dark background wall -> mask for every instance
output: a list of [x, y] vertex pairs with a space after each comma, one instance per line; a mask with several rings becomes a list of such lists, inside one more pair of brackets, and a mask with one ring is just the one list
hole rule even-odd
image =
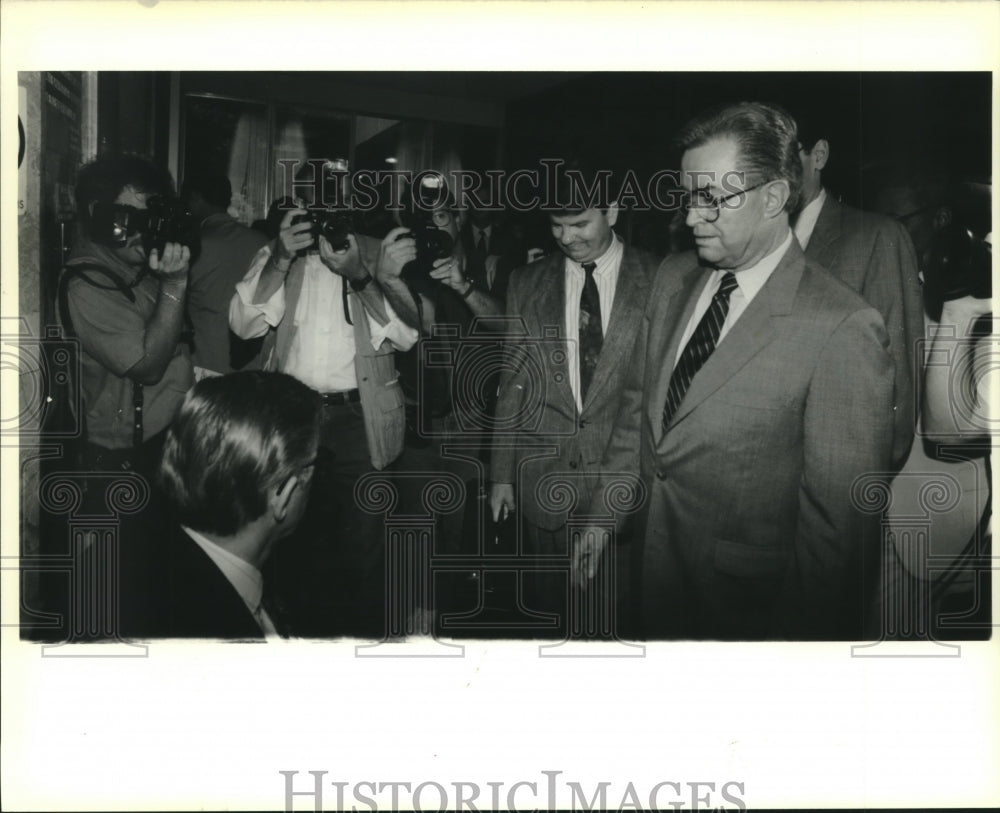
[[795, 116], [818, 121], [831, 145], [831, 161], [824, 177], [836, 191], [852, 202], [861, 202], [863, 168], [875, 162], [910, 155], [927, 162], [937, 162], [963, 174], [989, 175], [991, 167], [991, 77], [989, 73], [817, 73], [608, 73], [575, 75], [557, 87], [514, 101], [507, 107], [505, 140], [507, 166], [535, 164], [539, 157], [563, 156], [578, 149], [603, 155], [612, 168], [634, 168], [638, 174], [677, 165], [669, 144], [674, 133], [693, 114], [713, 104], [744, 100], [772, 101], [784, 105]]

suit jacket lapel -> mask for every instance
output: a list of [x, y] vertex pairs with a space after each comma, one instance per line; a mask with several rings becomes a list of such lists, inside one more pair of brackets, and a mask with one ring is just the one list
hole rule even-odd
[[[671, 420], [671, 429], [729, 380], [773, 339], [775, 334], [772, 318], [790, 312], [805, 264], [804, 254], [797, 242], [793, 242], [771, 276], [696, 375]], [[666, 389], [662, 395], [665, 401]]]
[[602, 392], [606, 381], [615, 369], [625, 362], [626, 357], [634, 345], [634, 332], [627, 329], [629, 323], [641, 318], [645, 307], [648, 288], [648, 281], [636, 254], [625, 247], [618, 278], [607, 332], [583, 406], [583, 412], [587, 409], [598, 393]]
[[662, 434], [662, 415], [671, 376], [680, 340], [701, 291], [708, 280], [708, 271], [696, 263], [692, 267], [673, 276], [658, 294], [668, 300], [659, 319], [651, 324], [647, 352], [647, 369], [645, 386], [652, 396], [647, 400], [648, 415], [654, 430], [654, 439], [658, 443]]
[[815, 225], [806, 250], [806, 256], [825, 267], [830, 253], [829, 248], [839, 239], [841, 232], [841, 219], [842, 207], [828, 192]]
[[[570, 412], [575, 411], [576, 403], [569, 383], [568, 366], [568, 353], [565, 318], [565, 272], [563, 255], [559, 253], [550, 257], [542, 274], [538, 293], [535, 303], [538, 324], [542, 332], [540, 336], [532, 337], [541, 339], [542, 343], [540, 348], [543, 356], [543, 368], [553, 373], [544, 386], [553, 388], [565, 402]], [[555, 357], [552, 345], [555, 341], [561, 343], [562, 349], [561, 357]]]

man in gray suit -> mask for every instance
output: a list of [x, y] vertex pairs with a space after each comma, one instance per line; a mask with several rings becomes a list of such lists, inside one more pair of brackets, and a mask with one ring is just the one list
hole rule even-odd
[[[525, 549], [536, 557], [568, 556], [567, 521], [574, 504], [582, 511], [588, 506], [598, 466], [620, 406], [624, 374], [657, 261], [653, 256], [623, 244], [613, 229], [620, 212], [614, 201], [583, 201], [566, 175], [562, 177], [555, 199], [566, 205], [549, 213], [552, 232], [561, 251], [515, 271], [510, 279], [507, 297], [507, 315], [521, 319], [521, 336], [511, 342], [501, 382], [495, 422], [498, 427], [517, 427], [516, 432], [505, 432], [492, 451], [490, 503], [495, 520], [519, 509], [523, 517]], [[526, 585], [527, 608], [565, 615], [567, 573], [536, 571]], [[624, 580], [626, 556], [619, 554], [619, 577]], [[588, 184], [596, 176], [582, 170]]]
[[882, 315], [890, 341], [890, 353], [895, 364], [894, 397], [893, 467], [898, 470], [906, 459], [913, 441], [922, 367], [918, 352], [918, 342], [924, 335], [924, 307], [915, 249], [906, 229], [896, 220], [877, 214], [865, 212], [842, 204], [823, 187], [822, 173], [830, 157], [830, 145], [813, 123], [799, 117], [797, 121], [803, 173], [803, 195], [801, 209], [794, 218], [794, 232], [808, 259], [815, 261], [859, 294]]
[[[708, 111], [687, 125], [678, 136], [688, 226], [692, 229], [697, 250], [668, 258], [658, 270], [639, 330], [617, 420], [602, 466], [606, 472], [638, 472], [648, 496], [636, 531], [641, 547], [641, 618], [645, 637], [711, 639], [842, 638], [862, 635], [863, 586], [879, 556], [877, 518], [859, 509], [858, 477], [888, 467], [892, 434], [893, 367], [882, 317], [859, 296], [805, 257], [788, 226], [802, 188], [795, 123], [782, 109], [750, 102]], [[573, 547], [574, 576], [584, 582], [594, 573], [608, 540], [588, 530]]]

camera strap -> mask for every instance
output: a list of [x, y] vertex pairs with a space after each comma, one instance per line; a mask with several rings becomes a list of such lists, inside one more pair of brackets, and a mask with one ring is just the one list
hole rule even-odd
[[[92, 286], [104, 290], [117, 290], [133, 304], [136, 300], [134, 289], [144, 275], [144, 271], [139, 273], [134, 281], [130, 284], [112, 270], [99, 264], [90, 262], [82, 262], [77, 264], [66, 264], [60, 278], [57, 290], [57, 300], [60, 318], [68, 338], [78, 338], [70, 317], [68, 295], [69, 282], [74, 278], [78, 278]], [[141, 447], [143, 440], [143, 388], [141, 383], [132, 380], [133, 408], [133, 448]], [[109, 284], [105, 284], [93, 278], [88, 272], [94, 272], [105, 278]], [[84, 416], [80, 416], [83, 425]]]

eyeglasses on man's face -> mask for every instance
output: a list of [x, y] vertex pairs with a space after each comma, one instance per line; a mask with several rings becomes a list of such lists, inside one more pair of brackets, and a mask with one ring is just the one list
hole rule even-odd
[[708, 189], [698, 189], [693, 192], [682, 192], [681, 206], [685, 214], [693, 209], [697, 211], [702, 220], [709, 223], [717, 221], [722, 208], [736, 208], [736, 205], [729, 205], [729, 201], [733, 200], [765, 185], [768, 181], [761, 182], [724, 196], [718, 197], [711, 194]]

